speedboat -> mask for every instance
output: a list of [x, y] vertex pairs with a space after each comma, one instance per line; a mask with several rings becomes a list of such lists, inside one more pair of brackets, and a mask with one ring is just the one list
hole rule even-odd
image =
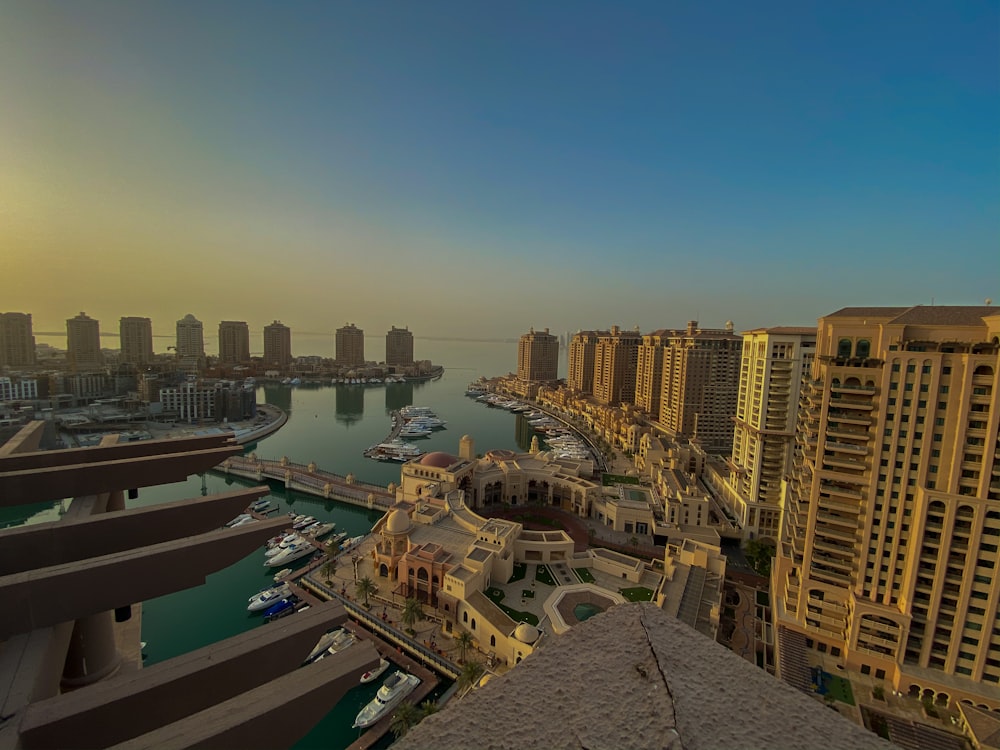
[[329, 523], [319, 523], [306, 530], [305, 533], [309, 536], [316, 539], [320, 538], [333, 531], [336, 525], [333, 521]]
[[293, 572], [291, 568], [284, 568], [276, 573], [273, 578], [276, 583], [281, 581]]
[[268, 621], [282, 617], [292, 613], [294, 611], [295, 601], [291, 598], [284, 598], [266, 610], [263, 617]]
[[265, 589], [248, 599], [248, 605], [247, 610], [250, 612], [255, 612], [267, 609], [289, 595], [290, 591], [288, 584], [286, 583], [274, 587]]
[[374, 699], [363, 708], [354, 721], [353, 727], [362, 728], [370, 726], [392, 710], [396, 706], [420, 684], [420, 679], [400, 670], [389, 677], [379, 689]]
[[346, 540], [342, 543], [340, 548], [342, 551], [346, 551], [352, 548], [361, 542], [365, 537], [365, 535], [359, 535]]
[[249, 521], [249, 520], [253, 520], [253, 516], [247, 513], [239, 515], [231, 520], [224, 525], [231, 528], [240, 525]]
[[264, 564], [270, 567], [279, 567], [313, 553], [317, 549], [313, 544], [305, 540], [294, 543], [286, 549], [278, 554], [266, 560]]
[[380, 659], [379, 665], [375, 668], [366, 672], [361, 676], [360, 681], [362, 683], [368, 683], [373, 681], [386, 671], [390, 665], [389, 661], [383, 658], [384, 659]]
[[303, 664], [308, 664], [318, 660], [324, 656], [331, 645], [346, 631], [342, 628], [338, 628], [322, 635], [316, 645], [304, 661]]
[[346, 531], [341, 531], [336, 534], [327, 541], [326, 544], [327, 547], [332, 547], [337, 545], [347, 538], [348, 534]]
[[316, 522], [315, 518], [311, 516], [306, 516], [298, 520], [293, 523], [292, 529], [297, 531], [303, 529], [312, 524]]

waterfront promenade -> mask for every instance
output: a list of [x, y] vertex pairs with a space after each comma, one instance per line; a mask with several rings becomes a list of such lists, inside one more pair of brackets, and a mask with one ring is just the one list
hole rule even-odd
[[217, 472], [249, 479], [259, 482], [270, 479], [282, 482], [286, 488], [328, 499], [333, 499], [371, 510], [387, 510], [395, 504], [395, 495], [388, 487], [356, 480], [353, 474], [341, 475], [319, 469], [314, 462], [306, 465], [293, 462], [284, 456], [280, 460], [262, 459], [253, 453], [248, 456], [236, 456], [228, 458], [212, 470]]

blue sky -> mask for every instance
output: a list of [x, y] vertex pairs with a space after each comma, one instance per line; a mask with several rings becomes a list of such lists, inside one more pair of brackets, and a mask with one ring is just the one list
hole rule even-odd
[[0, 11], [0, 205], [0, 244], [13, 277], [34, 281], [4, 291], [4, 309], [33, 312], [39, 330], [55, 330], [82, 309], [113, 330], [122, 315], [150, 315], [159, 332], [190, 311], [211, 326], [220, 319], [247, 319], [255, 329], [278, 317], [295, 330], [331, 330], [349, 320], [372, 333], [403, 324], [420, 334], [511, 336], [536, 326], [560, 331], [617, 324], [649, 330], [697, 318], [706, 326], [804, 324], [847, 304], [977, 304], [1000, 295], [1000, 3], [937, 3], [393, 3], [6, 2]]

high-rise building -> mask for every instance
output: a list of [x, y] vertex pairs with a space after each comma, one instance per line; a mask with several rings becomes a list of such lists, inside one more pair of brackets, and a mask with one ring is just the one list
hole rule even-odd
[[846, 669], [887, 681], [894, 690], [943, 705], [963, 702], [996, 704], [1000, 691], [1000, 446], [1000, 381], [1000, 312], [995, 307], [848, 307], [819, 319], [816, 356], [804, 387], [790, 475], [785, 485], [783, 527], [770, 577], [780, 673], [793, 669], [786, 656], [803, 647], [834, 655]]
[[558, 367], [559, 347], [558, 338], [549, 333], [549, 329], [545, 327], [544, 332], [535, 332], [533, 328], [528, 332], [520, 337], [518, 347], [517, 376], [521, 381], [540, 382], [551, 382], [558, 379]]
[[780, 495], [782, 478], [790, 471], [792, 451], [803, 374], [809, 372], [816, 348], [816, 328], [773, 327], [744, 332], [743, 337], [739, 390], [727, 493], [732, 509], [740, 522], [746, 539], [765, 537], [777, 541], [780, 528]]
[[604, 404], [613, 405], [625, 402], [632, 404], [635, 398], [636, 372], [639, 346], [642, 342], [642, 337], [638, 330], [624, 331], [613, 325], [609, 332], [602, 332], [598, 335], [594, 355], [593, 395], [595, 399]]
[[241, 364], [250, 362], [249, 332], [248, 323], [241, 321], [221, 321], [219, 325], [219, 359], [221, 364]]
[[98, 369], [103, 365], [103, 356], [101, 351], [100, 340], [99, 321], [93, 319], [82, 312], [79, 315], [66, 321], [67, 331], [67, 350], [68, 363], [71, 370], [81, 372]]
[[386, 356], [385, 363], [389, 366], [405, 366], [412, 365], [414, 361], [413, 354], [413, 336], [408, 327], [400, 329], [393, 326], [386, 336]]
[[153, 357], [152, 328], [151, 319], [140, 317], [121, 317], [120, 322], [120, 346], [121, 350], [120, 363], [140, 366], [152, 363]]
[[700, 329], [696, 321], [689, 321], [686, 331], [672, 331], [669, 336], [669, 347], [664, 351], [663, 368], [663, 394], [661, 398], [659, 421], [664, 428], [678, 436], [697, 439], [705, 448], [731, 448], [738, 395], [742, 338], [734, 333], [732, 321], [727, 322], [725, 329]]
[[14, 367], [29, 366], [35, 364], [35, 340], [33, 335], [31, 314], [9, 312], [0, 314], [0, 367]]
[[205, 357], [203, 324], [190, 313], [176, 323], [176, 352], [179, 358], [193, 357], [200, 358]]
[[264, 364], [269, 366], [285, 367], [292, 363], [291, 344], [291, 328], [276, 320], [271, 324], [263, 328]]
[[642, 336], [642, 341], [637, 354], [635, 400], [635, 405], [656, 420], [659, 416], [660, 406], [663, 387], [663, 356], [669, 341], [668, 337], [670, 332], [662, 329]]
[[336, 330], [336, 363], [343, 366], [356, 366], [365, 364], [364, 347], [364, 331], [351, 323]]
[[572, 390], [586, 394], [592, 394], [594, 382], [594, 359], [599, 335], [607, 335], [607, 332], [589, 331], [579, 331], [571, 337], [568, 349], [569, 353], [567, 384]]

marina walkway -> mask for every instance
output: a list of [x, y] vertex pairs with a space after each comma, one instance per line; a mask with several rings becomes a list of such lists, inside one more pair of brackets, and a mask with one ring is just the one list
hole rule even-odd
[[234, 456], [227, 459], [212, 470], [217, 472], [246, 478], [260, 482], [268, 478], [283, 482], [286, 488], [329, 499], [333, 499], [369, 509], [386, 510], [395, 504], [395, 497], [387, 487], [355, 480], [353, 475], [344, 476], [320, 469], [313, 463], [306, 465], [296, 463], [283, 456], [280, 460], [260, 459], [254, 453], [247, 456]]

